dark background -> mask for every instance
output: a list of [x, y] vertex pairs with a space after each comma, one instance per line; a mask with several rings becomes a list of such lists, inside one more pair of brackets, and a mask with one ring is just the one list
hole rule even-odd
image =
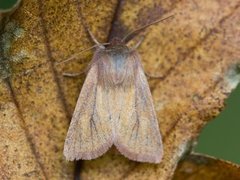
[[[218, 158], [227, 160], [235, 163], [240, 164], [240, 100], [239, 96], [240, 92], [240, 84], [232, 93], [226, 101], [227, 106], [225, 108], [220, 114], [220, 115], [205, 126], [200, 135], [199, 139], [198, 144], [195, 148], [196, 152], [207, 154]], [[11, 7], [17, 0], [0, 0], [0, 9], [7, 9]]]

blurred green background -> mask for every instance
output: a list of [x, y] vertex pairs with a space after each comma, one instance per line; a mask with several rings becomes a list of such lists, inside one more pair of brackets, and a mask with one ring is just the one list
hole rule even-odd
[[0, 9], [8, 9], [12, 7], [17, 1], [18, 0], [0, 0]]
[[239, 86], [232, 92], [230, 96], [226, 101], [226, 107], [215, 119], [208, 123], [202, 131], [199, 138], [198, 144], [195, 149], [196, 152], [207, 154], [216, 157], [230, 161], [240, 164], [240, 84]]
[[[225, 109], [220, 115], [205, 126], [200, 135], [198, 144], [195, 148], [196, 152], [207, 154], [212, 156], [230, 161], [240, 164], [240, 97], [240, 84], [232, 93], [226, 101], [227, 105]], [[6, 9], [11, 7], [17, 0], [0, 0], [0, 9]]]

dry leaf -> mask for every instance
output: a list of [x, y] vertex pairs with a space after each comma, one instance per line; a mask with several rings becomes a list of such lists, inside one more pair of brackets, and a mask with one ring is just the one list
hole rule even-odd
[[[73, 163], [66, 162], [62, 154], [63, 144], [71, 115], [83, 82], [84, 77], [72, 79], [63, 77], [62, 72], [78, 72], [83, 70], [92, 57], [92, 53], [82, 53], [77, 60], [70, 63], [57, 65], [53, 62], [65, 59], [78, 52], [93, 45], [81, 24], [78, 12], [79, 6], [83, 6], [83, 13], [94, 35], [102, 42], [106, 42], [109, 37], [117, 36], [121, 37], [129, 31], [167, 15], [175, 14], [174, 18], [166, 22], [154, 26], [146, 30], [144, 34], [145, 38], [139, 50], [145, 70], [151, 74], [162, 75], [163, 78], [149, 80], [164, 142], [164, 157], [162, 162], [158, 165], [139, 163], [127, 160], [114, 149], [102, 157], [92, 161], [83, 161], [80, 172], [80, 178], [85, 179], [166, 179], [171, 178], [179, 160], [190, 148], [202, 127], [220, 112], [224, 105], [224, 100], [239, 81], [239, 61], [240, 49], [239, 30], [240, 2], [227, 0], [177, 1], [161, 1], [147, 0], [139, 1], [131, 0], [127, 1], [105, 0], [77, 2], [73, 0], [55, 1], [36, 1], [24, 0], [21, 7], [13, 14], [5, 27], [10, 26], [13, 32], [19, 34], [14, 38], [5, 38], [2, 55], [9, 61], [20, 61], [20, 63], [14, 63], [11, 78], [7, 78], [1, 84], [0, 108], [1, 115], [5, 115], [4, 123], [0, 125], [2, 133], [1, 137], [7, 141], [1, 141], [1, 152], [9, 151], [0, 161], [0, 176], [10, 178], [23, 178], [27, 176], [34, 178], [41, 176], [46, 179], [71, 179], [73, 175]], [[9, 35], [9, 31], [4, 31], [3, 38]], [[25, 157], [29, 157], [29, 163], [24, 162]], [[12, 123], [16, 125], [15, 129], [11, 131]], [[14, 141], [17, 136], [22, 143]], [[16, 151], [6, 147], [15, 147]], [[16, 159], [20, 151], [22, 155]], [[17, 161], [20, 166], [15, 166]]]
[[184, 160], [180, 162], [177, 168], [173, 179], [176, 180], [212, 180], [214, 179], [221, 180], [232, 179], [230, 180], [239, 179], [240, 177], [240, 167], [239, 165], [235, 165], [229, 162], [219, 160], [212, 157], [205, 156], [198, 154], [193, 154], [184, 158]]

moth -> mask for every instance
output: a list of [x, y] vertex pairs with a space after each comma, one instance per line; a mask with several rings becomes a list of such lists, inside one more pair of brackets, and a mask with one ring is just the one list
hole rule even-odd
[[90, 160], [98, 157], [102, 155], [114, 144], [121, 154], [132, 160], [141, 162], [158, 163], [161, 161], [163, 154], [163, 148], [161, 136], [150, 90], [141, 62], [140, 56], [135, 48], [131, 48], [126, 45], [128, 41], [142, 30], [151, 25], [160, 22], [172, 16], [165, 18], [144, 26], [128, 34], [123, 39], [117, 38], [113, 38], [109, 43], [101, 44], [100, 45], [88, 29], [89, 34], [96, 43], [96, 49], [92, 59], [88, 73], [80, 93], [70, 125], [64, 145], [64, 154], [67, 160]]

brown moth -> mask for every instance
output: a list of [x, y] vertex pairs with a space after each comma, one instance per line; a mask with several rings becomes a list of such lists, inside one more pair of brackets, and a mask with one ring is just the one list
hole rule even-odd
[[136, 34], [147, 27], [151, 25], [166, 19], [166, 18], [142, 27], [130, 33], [122, 39], [115, 38], [104, 46], [96, 41], [89, 30], [90, 35], [97, 44], [97, 47], [90, 65], [88, 73], [77, 102], [76, 106], [67, 135], [64, 147], [64, 154], [67, 160], [80, 160], [78, 159], [88, 160], [96, 158], [102, 155], [113, 145], [125, 156], [132, 160], [143, 162], [158, 163], [161, 161], [163, 154], [163, 148], [161, 136], [150, 90], [141, 62], [139, 55], [135, 48], [130, 48], [125, 44]]

